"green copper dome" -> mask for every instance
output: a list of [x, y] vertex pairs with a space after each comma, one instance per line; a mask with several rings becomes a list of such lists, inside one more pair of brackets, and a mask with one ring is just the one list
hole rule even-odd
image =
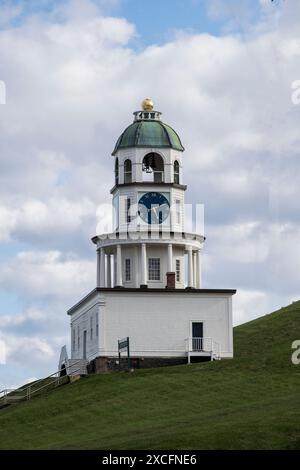
[[137, 118], [138, 119], [125, 129], [119, 138], [116, 144], [112, 155], [115, 155], [118, 150], [121, 149], [133, 147], [167, 148], [172, 148], [180, 151], [184, 151], [184, 148], [177, 133], [169, 126], [157, 119], [151, 119], [150, 113], [146, 113], [146, 120], [144, 118], [145, 113], [142, 113], [142, 116]]

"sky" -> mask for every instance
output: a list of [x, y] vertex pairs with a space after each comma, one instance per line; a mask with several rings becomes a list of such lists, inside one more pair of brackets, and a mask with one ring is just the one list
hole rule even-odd
[[243, 323], [299, 299], [300, 272], [299, 163], [299, 127], [300, 103], [297, 85], [300, 75], [299, 0], [163, 0], [128, 0], [0, 1], [0, 81], [6, 85], [6, 103], [0, 105], [0, 390], [56, 371], [61, 346], [69, 343], [69, 320], [66, 310], [95, 287], [96, 257], [91, 238], [95, 233], [99, 211], [111, 203], [109, 191], [113, 184], [113, 161], [111, 153], [118, 136], [133, 119], [132, 112], [139, 108], [142, 99], [149, 96], [163, 115], [163, 120], [177, 130], [184, 144], [184, 179], [188, 187], [186, 202], [205, 205], [205, 243], [203, 263], [203, 288], [237, 288], [233, 306], [235, 324]]

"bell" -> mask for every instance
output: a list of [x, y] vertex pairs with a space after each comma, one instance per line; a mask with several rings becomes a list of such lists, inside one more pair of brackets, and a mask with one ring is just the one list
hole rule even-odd
[[149, 156], [148, 164], [152, 169], [153, 171], [156, 167], [155, 155], [152, 152]]

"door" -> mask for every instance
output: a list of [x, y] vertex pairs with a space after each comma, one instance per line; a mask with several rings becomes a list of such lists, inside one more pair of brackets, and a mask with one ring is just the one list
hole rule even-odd
[[86, 359], [86, 355], [87, 339], [87, 332], [88, 331], [84, 330], [83, 335], [83, 359]]
[[192, 325], [192, 345], [193, 351], [202, 351], [203, 349], [203, 323], [201, 322], [193, 322]]

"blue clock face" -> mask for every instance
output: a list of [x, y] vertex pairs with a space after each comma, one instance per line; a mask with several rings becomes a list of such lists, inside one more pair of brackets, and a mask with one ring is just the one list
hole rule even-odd
[[166, 220], [169, 215], [170, 211], [170, 206], [168, 201], [166, 197], [162, 194], [158, 192], [149, 192], [140, 197], [139, 203], [138, 212], [143, 221], [149, 224], [162, 224]]

